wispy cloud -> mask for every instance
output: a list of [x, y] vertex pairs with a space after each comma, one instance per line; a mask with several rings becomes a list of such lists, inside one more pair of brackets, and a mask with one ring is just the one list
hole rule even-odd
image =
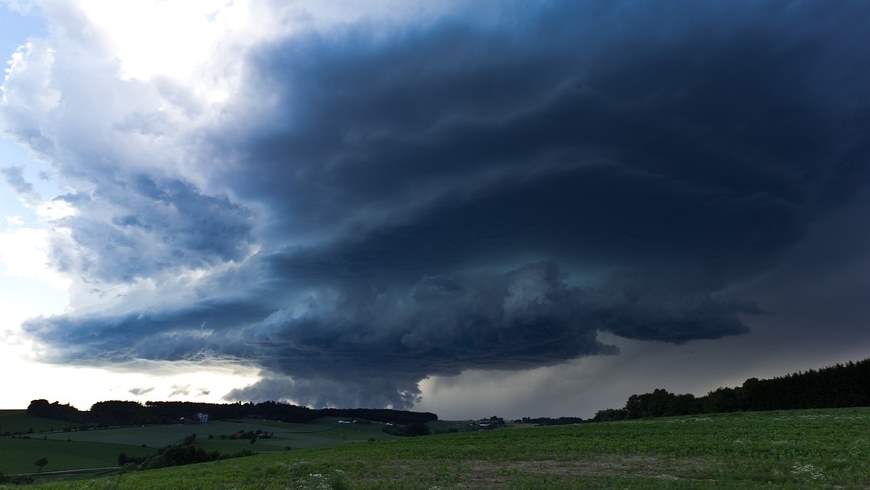
[[24, 178], [22, 167], [8, 167], [0, 168], [0, 172], [6, 182], [14, 191], [18, 193], [24, 202], [31, 206], [36, 206], [43, 200], [32, 184]]

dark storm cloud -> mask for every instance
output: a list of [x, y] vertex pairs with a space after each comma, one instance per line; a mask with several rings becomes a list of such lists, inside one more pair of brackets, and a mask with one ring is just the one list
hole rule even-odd
[[143, 175], [135, 175], [121, 182], [101, 178], [95, 191], [88, 194], [70, 194], [55, 198], [73, 204], [80, 212], [64, 219], [62, 225], [70, 229], [69, 242], [56, 242], [53, 258], [61, 270], [74, 271], [89, 279], [123, 281], [149, 276], [174, 267], [200, 267], [244, 257], [250, 244], [251, 217], [247, 211], [224, 197], [217, 197], [204, 194], [188, 183], [172, 179], [159, 180]]
[[[753, 308], [701, 294], [666, 295], [650, 291], [641, 292], [573, 287], [555, 263], [530, 263], [508, 272], [477, 271], [440, 276], [426, 276], [404, 288], [393, 283], [381, 285], [355, 279], [336, 281], [340, 274], [324, 274], [324, 270], [298, 278], [300, 283], [277, 276], [267, 281], [274, 289], [304, 290], [295, 297], [267, 295], [241, 303], [233, 301], [206, 302], [174, 310], [81, 318], [56, 317], [29, 322], [27, 330], [56, 346], [53, 355], [70, 362], [122, 362], [132, 357], [171, 360], [219, 358], [249, 360], [275, 374], [293, 376], [292, 380], [271, 378], [229, 395], [236, 398], [288, 397], [300, 403], [378, 406], [407, 406], [418, 397], [417, 381], [431, 374], [457, 374], [464, 369], [520, 369], [552, 364], [585, 355], [615, 353], [615, 349], [596, 340], [599, 328], [629, 337], [678, 343], [701, 338], [716, 338], [746, 331], [737, 315], [754, 312]], [[290, 390], [266, 395], [275, 386]], [[218, 282], [235, 282], [225, 277]]]
[[[599, 330], [634, 339], [678, 343], [745, 333], [745, 316], [763, 314], [750, 298], [735, 297], [734, 288], [768, 271], [817, 222], [867, 186], [870, 77], [864, 61], [870, 5], [860, 3], [688, 2], [673, 6], [627, 2], [550, 2], [534, 8], [505, 3], [498, 21], [469, 20], [457, 15], [397, 29], [365, 23], [327, 34], [296, 36], [254, 49], [247, 60], [244, 90], [226, 109], [226, 120], [207, 131], [198, 155], [206, 161], [234, 160], [211, 171], [211, 185], [232, 197], [214, 198], [183, 182], [131, 179], [122, 193], [108, 192], [100, 198], [119, 208], [109, 226], [84, 212], [69, 222], [77, 246], [66, 263], [102, 278], [130, 279], [163, 270], [166, 263], [191, 267], [240, 260], [240, 268], [213, 275], [187, 305], [154, 305], [120, 314], [56, 317], [31, 321], [26, 329], [54, 347], [55, 358], [74, 362], [221, 357], [257, 364], [268, 374], [262, 382], [227, 394], [230, 399], [286, 398], [313, 405], [409, 406], [419, 397], [418, 382], [427, 376], [477, 368], [520, 369], [554, 364], [581, 356], [615, 352], [596, 338]], [[246, 260], [241, 251], [256, 238], [264, 247]], [[154, 213], [164, 204], [178, 214]], [[158, 251], [130, 261], [132, 253]], [[247, 222], [256, 209], [257, 225]]]
[[477, 199], [477, 188], [496, 186], [503, 180], [532, 179], [543, 174], [571, 175], [591, 163], [611, 163], [609, 174], [619, 181], [643, 173], [692, 191], [716, 194], [722, 199], [754, 197], [787, 205], [799, 205], [808, 184], [831, 164], [820, 157], [834, 128], [812, 93], [805, 73], [816, 64], [812, 51], [799, 44], [822, 39], [793, 38], [802, 32], [738, 18], [691, 6], [693, 22], [651, 12], [649, 7], [595, 8], [562, 5], [543, 12], [528, 12], [531, 19], [505, 29], [483, 30], [454, 19], [385, 39], [358, 28], [340, 36], [262, 49], [254, 59], [250, 87], [252, 99], [264, 92], [281, 99], [272, 116], [239, 138], [226, 133], [220, 142], [247, 150], [248, 160], [236, 190], [277, 205], [290, 223], [304, 230], [353, 219], [366, 220], [368, 212], [394, 212], [399, 202], [411, 205], [438, 197], [461, 198], [463, 189]]

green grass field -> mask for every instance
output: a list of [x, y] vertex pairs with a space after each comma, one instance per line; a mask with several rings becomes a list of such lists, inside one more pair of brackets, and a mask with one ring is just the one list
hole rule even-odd
[[109, 467], [116, 466], [118, 456], [122, 451], [132, 456], [142, 456], [152, 454], [154, 450], [123, 445], [74, 441], [70, 442], [57, 440], [44, 440], [40, 438], [22, 439], [0, 438], [0, 472], [7, 474], [29, 473], [39, 471], [33, 462], [43, 457], [47, 458], [48, 463], [42, 470], [48, 472], [75, 469]]
[[[61, 432], [36, 432], [24, 438], [0, 437], [0, 473], [17, 474], [37, 472], [34, 461], [46, 456], [50, 463], [44, 468], [46, 472], [72, 469], [116, 466], [119, 453], [124, 452], [129, 456], [151, 455], [159, 448], [178, 443], [190, 434], [197, 434], [196, 444], [209, 451], [216, 450], [225, 454], [234, 454], [242, 451], [267, 452], [292, 449], [329, 447], [350, 442], [392, 439], [396, 437], [384, 433], [380, 423], [338, 424], [338, 419], [325, 418], [306, 424], [299, 424], [261, 420], [214, 421], [205, 425], [160, 425]], [[253, 432], [258, 430], [274, 433], [274, 438], [260, 438], [253, 444], [247, 439], [231, 439], [227, 437], [238, 432]], [[19, 425], [35, 424], [46, 419], [29, 418], [20, 411], [14, 418]], [[48, 430], [51, 424], [42, 424], [41, 428]]]
[[426, 488], [838, 488], [867, 488], [870, 484], [870, 408], [726, 414], [548, 427], [512, 427], [486, 432], [464, 432], [423, 437], [385, 440], [263, 454], [205, 464], [130, 473], [98, 479], [48, 483], [43, 488], [218, 489], [245, 488]]
[[[392, 438], [382, 432], [382, 424], [338, 424], [336, 419], [322, 419], [309, 424], [298, 424], [270, 421], [247, 420], [233, 421], [215, 421], [205, 425], [162, 425], [47, 434], [48, 439], [83, 441], [120, 444], [158, 448], [177, 443], [189, 434], [197, 434], [197, 443], [210, 450], [216, 449], [222, 452], [236, 452], [247, 449], [256, 451], [285, 450], [287, 446], [293, 448], [326, 447], [335, 445], [344, 441]], [[274, 439], [259, 439], [254, 445], [248, 440], [222, 440], [220, 436], [227, 436], [240, 431], [255, 431], [260, 430], [274, 433]]]
[[25, 410], [0, 410], [0, 434], [7, 433], [26, 433], [30, 431], [35, 432], [41, 432], [57, 430], [61, 430], [71, 425], [66, 422], [27, 415]]

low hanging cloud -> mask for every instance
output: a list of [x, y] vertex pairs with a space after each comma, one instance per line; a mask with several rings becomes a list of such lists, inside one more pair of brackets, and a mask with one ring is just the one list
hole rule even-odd
[[168, 397], [184, 396], [188, 396], [191, 391], [190, 385], [171, 385], [171, 391]]
[[[684, 4], [685, 16], [674, 16], [653, 4], [573, 2], [498, 3], [489, 16], [473, 15], [461, 2], [432, 17], [344, 22], [274, 34], [238, 48], [232, 64], [220, 68], [235, 75], [222, 101], [205, 104], [183, 82], [120, 79], [111, 55], [81, 39], [56, 38], [31, 48], [41, 69], [11, 68], [7, 79], [35, 77], [69, 104], [38, 106], [13, 100], [27, 85], [12, 85], [2, 112], [11, 133], [51, 160], [75, 191], [60, 197], [78, 212], [57, 224], [55, 266], [79, 279], [93, 299], [65, 315], [30, 320], [24, 328], [47, 347], [46, 359], [56, 362], [113, 364], [138, 359], [169, 360], [221, 359], [261, 367], [264, 380], [226, 395], [235, 400], [285, 399], [310, 405], [411, 406], [420, 398], [419, 380], [473, 369], [527, 369], [615, 351], [598, 334], [677, 344], [746, 333], [746, 317], [768, 314], [739, 288], [765, 274], [819, 221], [850, 202], [868, 183], [868, 73], [853, 47], [869, 40], [860, 20], [870, 7], [853, 4]], [[91, 49], [94, 86], [81, 87], [74, 53]], [[118, 104], [85, 112], [84, 106], [109, 94]], [[53, 22], [86, 22], [72, 15]]]
[[154, 387], [142, 388], [137, 387], [135, 388], [131, 388], [131, 389], [127, 391], [132, 394], [137, 396], [141, 396], [147, 394], [151, 392], [155, 389]]

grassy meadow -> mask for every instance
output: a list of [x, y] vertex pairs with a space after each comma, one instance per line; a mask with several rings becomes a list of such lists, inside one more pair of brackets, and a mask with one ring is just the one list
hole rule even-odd
[[[246, 451], [260, 452], [285, 451], [303, 448], [323, 448], [354, 441], [387, 440], [396, 437], [383, 433], [381, 423], [338, 424], [338, 419], [326, 418], [305, 424], [299, 424], [262, 420], [215, 421], [204, 425], [156, 425], [63, 432], [64, 425], [55, 426], [35, 417], [28, 417], [21, 412], [15, 416], [16, 423], [26, 431], [33, 425], [34, 433], [0, 437], [0, 473], [11, 475], [36, 473], [38, 469], [33, 463], [44, 456], [49, 461], [42, 471], [49, 472], [81, 469], [115, 467], [120, 453], [135, 457], [152, 455], [159, 448], [178, 443], [191, 434], [196, 434], [196, 444], [206, 450], [230, 454]], [[253, 443], [248, 439], [233, 439], [232, 434], [258, 431], [271, 432], [272, 438], [259, 438]], [[45, 432], [37, 432], [38, 427]]]
[[71, 442], [56, 440], [0, 438], [0, 472], [7, 474], [32, 473], [38, 470], [34, 463], [38, 459], [44, 457], [49, 461], [42, 471], [47, 472], [88, 468], [103, 468], [116, 466], [118, 456], [122, 451], [132, 456], [142, 456], [152, 454], [153, 450], [128, 445], [85, 442]]
[[42, 432], [56, 430], [61, 430], [69, 426], [69, 423], [40, 417], [35, 417], [28, 415], [25, 410], [0, 410], [0, 434], [11, 433]]
[[739, 488], [867, 488], [870, 483], [870, 408], [720, 414], [546, 427], [515, 426], [486, 432], [464, 432], [413, 438], [366, 440], [323, 448], [296, 449], [210, 463], [122, 474], [96, 479], [45, 483], [41, 488], [203, 489], [368, 488]]
[[[394, 437], [383, 433], [381, 424], [338, 424], [336, 419], [321, 419], [311, 423], [303, 424], [256, 420], [214, 421], [204, 425], [158, 425], [51, 434], [46, 435], [51, 439], [120, 444], [158, 448], [177, 443], [187, 435], [196, 434], [197, 444], [208, 450], [218, 450], [222, 452], [237, 452], [242, 450], [263, 451], [319, 447], [326, 447], [350, 440], [385, 439]], [[275, 437], [268, 439], [260, 438], [253, 444], [248, 440], [221, 439], [238, 432], [253, 432], [258, 430], [273, 433]]]

